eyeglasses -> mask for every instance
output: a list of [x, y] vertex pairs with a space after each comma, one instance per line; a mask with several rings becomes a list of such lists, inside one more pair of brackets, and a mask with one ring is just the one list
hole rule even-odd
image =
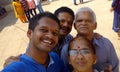
[[84, 49], [80, 50], [79, 51], [77, 50], [70, 50], [69, 53], [70, 56], [75, 56], [79, 54], [84, 55], [88, 55], [92, 53], [93, 52], [89, 49]]

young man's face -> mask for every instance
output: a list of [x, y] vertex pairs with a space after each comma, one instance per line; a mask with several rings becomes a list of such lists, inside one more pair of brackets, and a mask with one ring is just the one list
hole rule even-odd
[[94, 32], [93, 31], [95, 28], [96, 30], [96, 22], [95, 24], [94, 19], [90, 12], [84, 11], [83, 12], [79, 12], [76, 17], [75, 24], [75, 29], [77, 30], [78, 34], [88, 35]]
[[35, 47], [36, 49], [41, 51], [44, 52], [50, 52], [54, 47], [57, 43], [58, 41], [59, 30], [59, 26], [57, 22], [56, 21], [52, 19], [47, 17], [45, 17], [41, 18], [38, 22], [39, 24], [35, 27], [34, 31], [30, 30], [28, 32], [28, 36], [30, 40], [30, 43], [34, 49]]
[[60, 31], [60, 35], [65, 36], [67, 36], [71, 31], [73, 22], [73, 18], [72, 15], [68, 14], [70, 13], [64, 12], [62, 12], [58, 14], [58, 18], [60, 21], [60, 27], [61, 25]]

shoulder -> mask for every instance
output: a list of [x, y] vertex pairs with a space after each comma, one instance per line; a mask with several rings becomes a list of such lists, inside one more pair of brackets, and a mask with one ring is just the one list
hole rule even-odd
[[97, 41], [100, 41], [107, 42], [111, 43], [111, 41], [107, 38], [98, 33], [94, 33], [94, 38], [93, 39]]
[[70, 40], [74, 38], [73, 37], [71, 34], [68, 34], [65, 38], [66, 40]]
[[62, 63], [62, 61], [60, 57], [59, 57], [57, 53], [53, 52], [50, 52], [50, 56], [53, 60], [55, 63]]
[[60, 59], [60, 58], [57, 53], [53, 52], [51, 52], [49, 53], [52, 58], [55, 59]]
[[109, 50], [109, 49], [113, 48], [114, 50], [114, 47], [111, 41], [107, 38], [103, 36], [102, 36], [98, 38], [97, 39], [94, 35], [93, 42], [93, 44], [99, 46], [99, 47], [103, 47]]
[[23, 62], [17, 61], [15, 62], [14, 62], [7, 66], [1, 71], [4, 72], [19, 72], [17, 71], [22, 72], [25, 70], [22, 68], [25, 68], [25, 64]]

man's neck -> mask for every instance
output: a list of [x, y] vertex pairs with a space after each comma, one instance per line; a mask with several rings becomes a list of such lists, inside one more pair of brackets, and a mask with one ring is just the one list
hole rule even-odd
[[43, 52], [41, 51], [36, 49], [29, 46], [28, 47], [28, 48], [26, 52], [26, 56], [27, 55], [32, 58], [39, 64], [43, 65], [43, 66], [47, 67], [47, 66], [49, 62], [49, 54], [45, 52]]
[[92, 41], [93, 37], [94, 37], [94, 33], [86, 35], [80, 34], [76, 35], [79, 36], [83, 36], [91, 41]]
[[59, 37], [59, 41], [60, 40], [66, 37], [67, 35], [66, 36], [62, 35], [60, 35]]
[[61, 44], [63, 40], [66, 36], [61, 35], [60, 34], [58, 43], [60, 43]]

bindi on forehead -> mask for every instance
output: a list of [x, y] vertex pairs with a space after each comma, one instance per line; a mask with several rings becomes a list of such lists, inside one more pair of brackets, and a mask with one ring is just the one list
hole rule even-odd
[[80, 49], [80, 46], [76, 47], [79, 49]]

